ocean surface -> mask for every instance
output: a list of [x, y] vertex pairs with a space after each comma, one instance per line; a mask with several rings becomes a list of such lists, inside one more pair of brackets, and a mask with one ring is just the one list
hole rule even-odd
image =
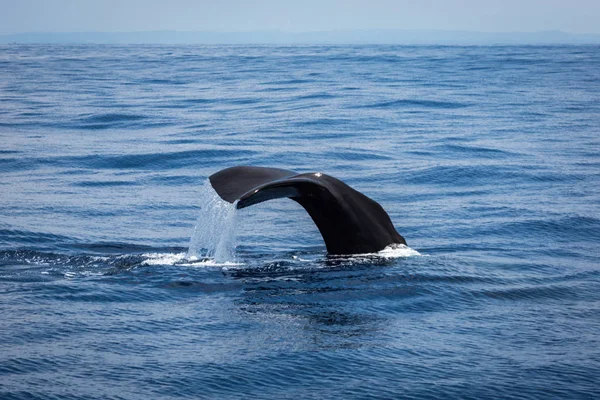
[[[600, 398], [600, 46], [439, 47], [435, 46], [188, 46], [0, 45], [0, 399], [297, 399]], [[382, 204], [410, 247], [366, 255], [328, 258], [321, 236], [308, 215], [297, 203], [283, 198], [236, 211], [218, 199], [206, 181], [210, 174], [234, 165], [266, 166], [333, 175]]]

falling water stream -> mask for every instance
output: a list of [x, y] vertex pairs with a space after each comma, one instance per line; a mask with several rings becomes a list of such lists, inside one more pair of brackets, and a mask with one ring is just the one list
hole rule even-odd
[[237, 217], [236, 203], [231, 204], [221, 199], [207, 180], [201, 190], [200, 198], [201, 210], [195, 226], [194, 232], [191, 238], [187, 256], [188, 260], [207, 259], [213, 259], [215, 263], [235, 262], [235, 249], [236, 245], [235, 236], [235, 228]]

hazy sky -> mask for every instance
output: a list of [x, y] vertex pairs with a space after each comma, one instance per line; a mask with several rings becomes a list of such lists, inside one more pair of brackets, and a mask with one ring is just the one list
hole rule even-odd
[[279, 0], [216, 0], [212, 1], [200, 0], [0, 0], [0, 33], [43, 32], [181, 30], [238, 32], [256, 30], [281, 30], [293, 32], [304, 31], [362, 29], [430, 29], [499, 32], [558, 30], [576, 33], [600, 33], [600, 0], [413, 0], [299, 0], [293, 1]]

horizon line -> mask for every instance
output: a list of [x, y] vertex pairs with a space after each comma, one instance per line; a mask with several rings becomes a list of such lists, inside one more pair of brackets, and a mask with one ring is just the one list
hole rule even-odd
[[377, 31], [386, 32], [406, 32], [410, 31], [419, 32], [460, 32], [490, 34], [497, 34], [544, 33], [560, 33], [570, 35], [600, 35], [600, 32], [596, 33], [592, 32], [574, 32], [561, 29], [528, 30], [496, 31], [488, 31], [464, 29], [415, 28], [407, 29], [405, 28], [358, 28], [354, 29], [331, 29], [327, 30], [323, 29], [315, 30], [296, 31], [281, 29], [261, 29], [241, 30], [237, 31], [231, 30], [202, 30], [180, 29], [164, 29], [142, 30], [80, 30], [58, 31], [26, 31], [6, 33], [0, 33], [0, 36], [28, 34], [35, 33], [51, 34], [80, 33], [141, 33], [164, 32], [223, 33], [256, 33], [265, 32], [295, 34], [317, 33], [340, 32], [373, 32]]
[[0, 43], [18, 43], [26, 44], [41, 43], [136, 44], [462, 44], [600, 44], [600, 33], [575, 33], [558, 30], [528, 31], [504, 31], [492, 32], [465, 30], [425, 29], [347, 29], [293, 32], [279, 29], [265, 30], [231, 31], [167, 30], [119, 31], [63, 31], [59, 32], [37, 31], [0, 34]]

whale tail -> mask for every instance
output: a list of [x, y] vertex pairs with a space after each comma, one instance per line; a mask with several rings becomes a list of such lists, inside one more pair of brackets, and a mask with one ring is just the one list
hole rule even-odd
[[222, 170], [208, 177], [212, 186], [222, 199], [231, 203], [237, 202], [236, 208], [240, 209], [275, 198], [289, 198], [299, 203], [309, 214], [319, 230], [330, 254], [356, 254], [377, 252], [394, 243], [406, 244], [405, 239], [396, 231], [390, 218], [380, 204], [335, 178], [322, 173], [307, 173], [301, 174], [288, 170], [273, 168], [238, 166]]

